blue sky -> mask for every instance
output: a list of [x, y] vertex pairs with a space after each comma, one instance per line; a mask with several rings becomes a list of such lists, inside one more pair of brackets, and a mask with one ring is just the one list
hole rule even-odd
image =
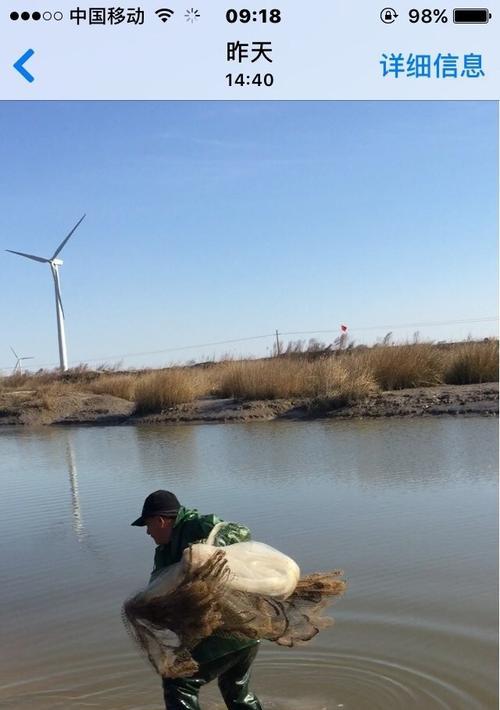
[[[59, 364], [54, 301], [49, 267], [4, 252], [8, 248], [49, 257], [84, 211], [87, 217], [62, 252], [61, 280], [70, 364], [122, 361], [124, 366], [152, 366], [222, 355], [265, 355], [273, 337], [217, 346], [205, 344], [280, 332], [303, 332], [283, 340], [314, 337], [331, 343], [345, 322], [355, 342], [373, 343], [391, 329], [396, 339], [410, 338], [417, 329], [422, 339], [442, 340], [495, 335], [496, 322], [451, 323], [497, 316], [498, 163], [498, 105], [491, 102], [1, 102], [0, 109], [0, 277], [2, 285], [0, 368], [15, 364], [9, 345], [23, 355], [33, 355], [32, 368]], [[202, 347], [152, 354], [199, 343]], [[314, 336], [310, 331], [332, 331]]]

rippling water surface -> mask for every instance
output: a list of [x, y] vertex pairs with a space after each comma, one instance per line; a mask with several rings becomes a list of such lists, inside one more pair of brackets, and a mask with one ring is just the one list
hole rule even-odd
[[[160, 681], [132, 646], [120, 621], [121, 601], [146, 582], [152, 565], [153, 544], [142, 529], [130, 527], [148, 493], [161, 487], [174, 490], [184, 504], [249, 524], [255, 536], [295, 557], [305, 572], [342, 566], [350, 580], [347, 595], [332, 609], [337, 622], [308, 645], [295, 649], [281, 649], [264, 643], [255, 664], [253, 686], [267, 710], [439, 710], [487, 710], [497, 708], [497, 422], [490, 419], [449, 419], [445, 420], [236, 424], [209, 426], [6, 429], [0, 430], [0, 533], [2, 548], [0, 599], [2, 639], [0, 665], [0, 708], [7, 710], [77, 710], [162, 710]], [[215, 687], [202, 691], [202, 708], [223, 710]]]

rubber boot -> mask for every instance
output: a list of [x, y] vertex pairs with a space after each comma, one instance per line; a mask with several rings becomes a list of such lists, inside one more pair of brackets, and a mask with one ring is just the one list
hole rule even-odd
[[258, 650], [258, 645], [253, 645], [205, 663], [201, 665], [196, 675], [189, 678], [163, 679], [163, 688], [166, 710], [201, 710], [198, 697], [201, 687], [212, 680], [218, 678], [218, 685], [228, 710], [263, 710], [258, 698], [249, 689], [251, 667]]

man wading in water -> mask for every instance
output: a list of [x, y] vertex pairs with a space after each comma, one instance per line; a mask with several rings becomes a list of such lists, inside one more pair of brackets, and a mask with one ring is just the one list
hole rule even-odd
[[[200, 710], [198, 699], [200, 687], [217, 678], [219, 688], [229, 710], [263, 710], [259, 700], [249, 689], [250, 671], [258, 649], [258, 641], [233, 637], [219, 637], [213, 634], [198, 644], [191, 653], [199, 668], [195, 675], [185, 678], [163, 678], [163, 691], [167, 710]], [[211, 531], [221, 521], [216, 515], [200, 515], [196, 510], [183, 507], [173, 493], [162, 489], [150, 494], [145, 500], [141, 516], [131, 524], [146, 527], [147, 534], [151, 536], [157, 545], [150, 582], [164, 569], [180, 561], [184, 550], [191, 544], [206, 539]], [[250, 540], [250, 531], [242, 526], [234, 526], [225, 544]]]

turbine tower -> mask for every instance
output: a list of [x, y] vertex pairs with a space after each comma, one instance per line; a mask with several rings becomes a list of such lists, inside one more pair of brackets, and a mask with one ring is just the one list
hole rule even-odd
[[16, 358], [16, 364], [12, 374], [15, 375], [17, 371], [21, 376], [22, 372], [21, 362], [24, 360], [30, 359], [34, 359], [34, 356], [19, 356], [11, 346], [10, 348]]
[[59, 279], [59, 267], [63, 265], [63, 260], [56, 258], [62, 250], [72, 235], [85, 217], [85, 213], [58, 247], [51, 258], [45, 258], [12, 250], [5, 250], [11, 253], [15, 254], [43, 263], [48, 263], [50, 266], [54, 282], [58, 334], [58, 338], [60, 362], [60, 367], [62, 371], [68, 370], [64, 322], [64, 312], [62, 303]]

